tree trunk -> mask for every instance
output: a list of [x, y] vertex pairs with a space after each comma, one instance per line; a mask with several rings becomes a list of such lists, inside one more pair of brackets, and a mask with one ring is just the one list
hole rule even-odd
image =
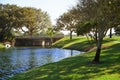
[[92, 62], [95, 63], [99, 63], [100, 61], [100, 59], [101, 47], [102, 44], [101, 41], [98, 41], [96, 53], [94, 58]]
[[53, 42], [53, 37], [51, 37], [50, 40], [51, 40], [50, 45], [51, 47]]
[[112, 28], [110, 28], [110, 38], [112, 38]]
[[72, 40], [72, 32], [74, 31], [70, 30], [70, 40]]
[[97, 42], [97, 36], [98, 38], [97, 33], [97, 32], [96, 30], [95, 37], [95, 42]]

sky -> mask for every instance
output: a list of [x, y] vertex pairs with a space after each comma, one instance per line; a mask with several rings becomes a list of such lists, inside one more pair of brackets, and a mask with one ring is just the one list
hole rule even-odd
[[69, 9], [76, 5], [77, 1], [78, 0], [0, 0], [0, 3], [5, 4], [16, 4], [17, 6], [28, 7], [34, 7], [39, 9], [39, 8], [43, 10], [44, 11], [46, 11], [49, 15], [51, 19], [53, 25], [54, 23], [55, 25], [56, 19], [57, 18]]

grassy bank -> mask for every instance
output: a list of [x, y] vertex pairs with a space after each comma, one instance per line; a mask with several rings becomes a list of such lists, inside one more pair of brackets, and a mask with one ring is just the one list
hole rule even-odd
[[2, 48], [6, 48], [5, 47], [1, 42], [0, 44], [0, 49]]
[[89, 42], [86, 37], [73, 37], [73, 39], [71, 40], [69, 40], [69, 37], [65, 37], [67, 38], [64, 38], [58, 41], [53, 44], [53, 47], [63, 48], [67, 49], [71, 49], [83, 51], [87, 51], [94, 47], [95, 45], [95, 43], [93, 42]]
[[80, 54], [79, 56], [72, 57], [62, 60], [58, 62], [52, 63], [36, 68], [32, 69], [21, 74], [19, 74], [8, 80], [120, 80], [120, 38], [118, 37], [113, 37], [112, 39], [106, 38], [103, 45], [103, 49], [101, 55], [101, 64], [90, 64], [89, 61], [91, 61], [93, 58], [95, 54], [95, 45], [92, 41], [92, 43], [88, 43], [87, 39], [84, 37], [80, 37], [82, 38], [75, 38], [71, 41], [70, 42], [69, 38], [65, 38], [53, 44], [54, 47], [57, 47], [68, 48], [80, 50], [87, 51], [89, 51], [84, 54]]

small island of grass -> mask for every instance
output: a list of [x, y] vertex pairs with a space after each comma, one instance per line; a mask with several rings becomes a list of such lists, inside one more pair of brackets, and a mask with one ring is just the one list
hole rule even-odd
[[0, 43], [0, 49], [3, 48], [4, 48], [6, 47], [2, 44], [4, 43]]

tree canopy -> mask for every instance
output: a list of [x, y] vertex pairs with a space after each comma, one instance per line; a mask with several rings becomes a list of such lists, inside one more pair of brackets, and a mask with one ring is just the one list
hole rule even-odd
[[120, 3], [120, 1], [118, 0], [113, 0], [115, 1], [111, 0], [80, 0], [80, 4], [77, 5], [77, 6], [79, 9], [82, 15], [82, 22], [78, 23], [81, 25], [78, 25], [78, 29], [77, 30], [78, 34], [83, 34], [90, 33], [92, 32], [93, 37], [94, 35], [94, 39], [96, 43], [97, 48], [95, 57], [93, 61], [93, 62], [98, 63], [100, 59], [101, 48], [103, 39], [105, 36], [108, 30], [112, 27], [117, 27], [114, 25], [116, 25], [120, 24], [119, 17], [119, 13], [120, 9], [117, 7], [120, 7], [120, 4], [117, 3]]
[[11, 36], [8, 34], [11, 34], [11, 29], [16, 26], [16, 24], [17, 16], [15, 16], [16, 14], [15, 13], [18, 9], [19, 8], [15, 5], [8, 5], [10, 4], [4, 5], [0, 4], [0, 41], [2, 41], [6, 39], [8, 38], [6, 37]]
[[80, 15], [77, 9], [77, 8], [74, 7], [67, 12], [62, 14], [57, 20], [57, 25], [56, 23], [57, 29], [62, 30], [66, 30], [70, 31], [70, 41], [72, 38], [72, 34], [76, 29], [76, 25], [79, 21], [80, 19]]
[[[33, 36], [32, 35], [38, 34], [42, 31], [44, 30], [45, 31], [48, 29], [46, 28], [52, 27], [52, 26], [49, 15], [48, 16], [47, 12], [45, 12], [40, 9], [38, 9], [30, 7], [19, 7], [15, 5], [11, 5], [7, 4], [6, 5], [0, 4], [0, 41], [3, 41], [8, 38], [9, 34], [10, 32], [11, 34], [11, 30], [14, 31], [13, 29], [16, 29], [18, 31], [23, 31], [25, 34]], [[24, 27], [28, 30], [24, 30], [23, 28]]]

